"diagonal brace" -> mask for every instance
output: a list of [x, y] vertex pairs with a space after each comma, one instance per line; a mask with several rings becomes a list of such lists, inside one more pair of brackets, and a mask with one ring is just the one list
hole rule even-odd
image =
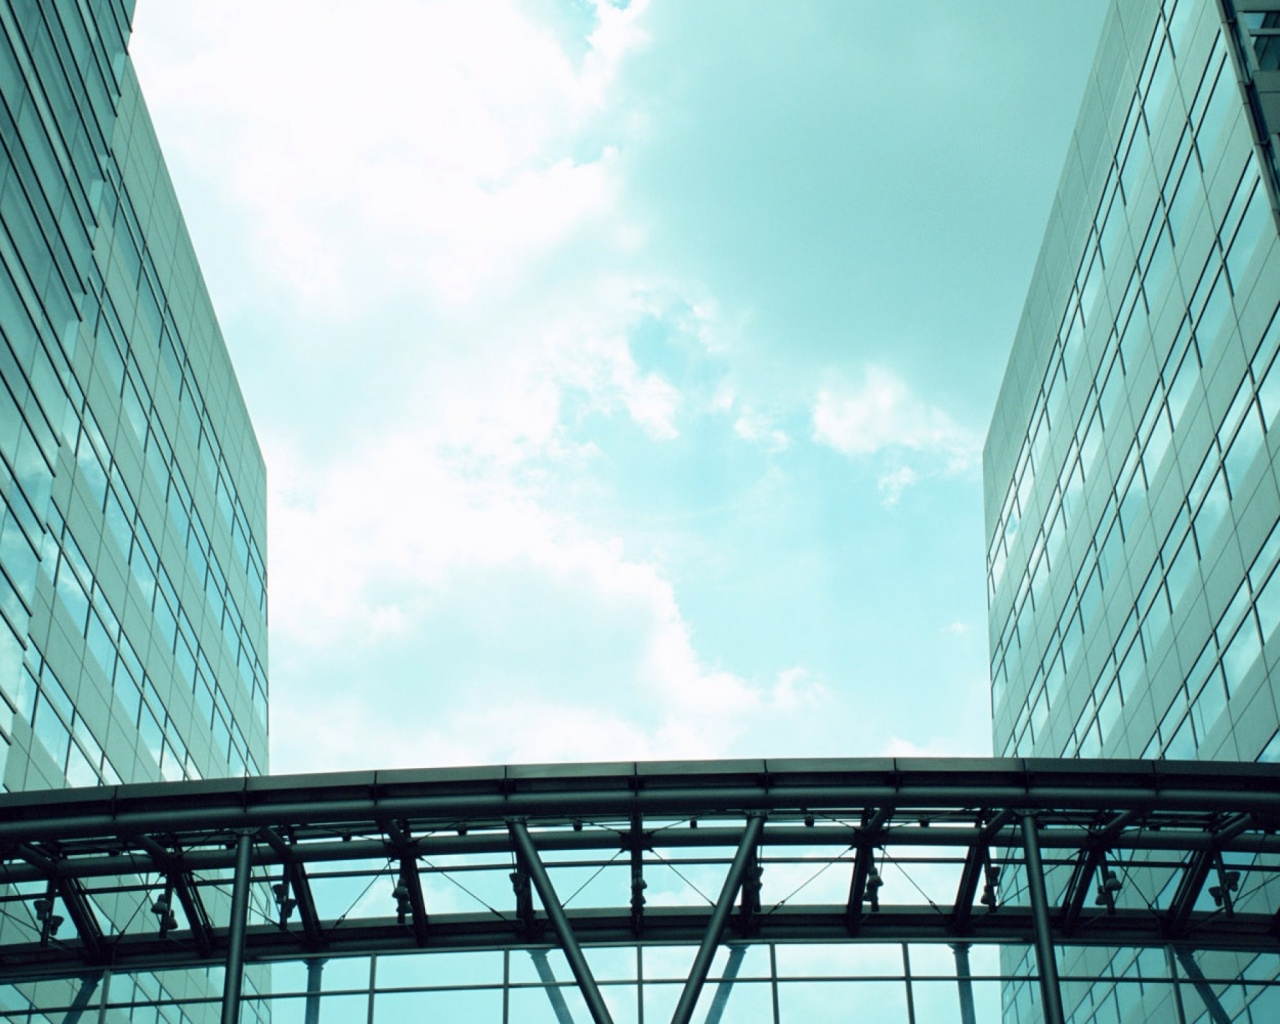
[[270, 828], [263, 828], [260, 833], [261, 838], [282, 858], [285, 866], [284, 873], [302, 923], [307, 949], [314, 952], [323, 948], [325, 941], [305, 865], [297, 856], [292, 843]]
[[420, 947], [425, 946], [428, 940], [427, 915], [416, 857], [416, 848], [407, 821], [402, 820], [394, 822], [386, 821], [379, 822], [388, 836], [393, 850], [399, 855], [400, 863], [399, 883], [407, 890], [408, 902], [416, 944]]
[[1095, 847], [1081, 852], [1078, 858], [1069, 881], [1063, 903], [1063, 914], [1061, 922], [1061, 930], [1069, 936], [1078, 924], [1095, 875], [1104, 862], [1104, 853], [1101, 847]]
[[983, 844], [979, 843], [970, 847], [967, 853], [951, 916], [952, 928], [959, 934], [963, 934], [968, 928], [979, 885], [983, 878], [988, 858], [988, 848]]
[[400, 878], [409, 891], [412, 925], [415, 941], [419, 947], [427, 946], [428, 937], [428, 919], [417, 861], [413, 856], [404, 856], [400, 863]]
[[1037, 967], [1039, 972], [1042, 1013], [1046, 1024], [1061, 1024], [1065, 1021], [1050, 916], [1037, 824], [1034, 814], [1024, 811], [1021, 822], [1027, 890], [1032, 910]]
[[863, 906], [867, 893], [867, 883], [874, 865], [873, 858], [875, 853], [869, 844], [859, 843], [857, 847], [851, 881], [849, 898], [845, 914], [845, 924], [850, 937], [857, 936], [863, 917]]
[[213, 944], [211, 936], [211, 926], [207, 912], [200, 897], [187, 872], [179, 869], [172, 871], [169, 875], [190, 927], [195, 944], [202, 957], [210, 957], [213, 952]]
[[321, 949], [325, 941], [307, 873], [302, 863], [295, 862], [288, 865], [286, 869], [291, 889], [303, 927], [307, 947], [314, 951]]
[[135, 840], [146, 852], [159, 871], [166, 876], [181, 904], [191, 930], [193, 940], [201, 957], [207, 958], [214, 954], [210, 918], [183, 862], [181, 852], [171, 852], [155, 839], [145, 835], [138, 835]]
[[[82, 884], [77, 878], [61, 875], [58, 863], [27, 844], [20, 844], [16, 850], [17, 854], [46, 875], [50, 887], [49, 900], [55, 894], [61, 899], [85, 948], [86, 958], [91, 962], [98, 962], [106, 957], [107, 945], [102, 931]], [[50, 927], [46, 924], [41, 933], [47, 933]], [[48, 912], [52, 915], [52, 903]]]
[[1214, 861], [1215, 852], [1208, 848], [1194, 853], [1186, 865], [1181, 879], [1165, 919], [1165, 925], [1168, 934], [1175, 937], [1184, 933], [1189, 922], [1191, 914], [1199, 897]]
[[754, 814], [748, 818], [747, 825], [696, 955], [683, 991], [672, 1018], [672, 1024], [689, 1024], [696, 1004], [709, 971], [716, 949], [720, 942], [748, 864], [758, 847], [764, 823], [764, 815]]
[[647, 884], [644, 878], [644, 861], [643, 857], [647, 839], [643, 831], [642, 818], [638, 811], [633, 811], [630, 831], [626, 839], [630, 849], [631, 891], [631, 930], [634, 937], [639, 938], [643, 935], [644, 925], [644, 907], [646, 902], [644, 894]]
[[55, 881], [57, 891], [84, 945], [87, 958], [93, 962], [103, 961], [107, 954], [107, 944], [93, 908], [79, 879], [63, 877], [59, 877]]
[[594, 1021], [598, 1024], [612, 1024], [612, 1018], [598, 988], [593, 975], [543, 864], [524, 823], [514, 820], [509, 823], [509, 831], [516, 850], [541, 898], [544, 908], [559, 939], [571, 969]]

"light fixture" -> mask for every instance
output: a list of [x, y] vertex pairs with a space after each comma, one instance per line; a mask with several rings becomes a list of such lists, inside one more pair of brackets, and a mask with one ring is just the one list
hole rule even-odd
[[402, 875], [393, 890], [393, 897], [396, 901], [397, 911], [397, 923], [402, 925], [406, 923], [407, 916], [411, 908], [410, 891]]
[[1210, 887], [1209, 893], [1216, 906], [1224, 909], [1229, 913], [1233, 912], [1231, 894], [1239, 888], [1240, 872], [1235, 870], [1228, 871], [1219, 869], [1218, 874], [1220, 884]]
[[980, 903], [994, 910], [998, 904], [999, 870], [994, 867], [988, 865], [985, 869], [985, 881]]
[[873, 864], [869, 870], [866, 883], [866, 892], [864, 898], [869, 904], [872, 912], [878, 912], [880, 908], [879, 899], [879, 891], [884, 884], [883, 880]]
[[63, 916], [52, 913], [53, 899], [51, 894], [35, 900], [33, 906], [37, 919], [42, 923], [41, 934], [41, 945], [46, 944], [51, 936], [55, 935], [58, 929], [64, 920]]
[[167, 893], [155, 901], [150, 910], [158, 919], [161, 937], [165, 936], [169, 930], [176, 928], [177, 924], [176, 917], [171, 907], [170, 897]]
[[279, 913], [278, 926], [284, 931], [287, 922], [297, 905], [297, 901], [289, 897], [289, 886], [287, 880], [272, 885], [272, 891]]
[[1108, 914], [1116, 914], [1115, 895], [1122, 890], [1122, 882], [1109, 868], [1103, 867], [1101, 871], [1101, 877], [1096, 890], [1095, 905], [1106, 907]]

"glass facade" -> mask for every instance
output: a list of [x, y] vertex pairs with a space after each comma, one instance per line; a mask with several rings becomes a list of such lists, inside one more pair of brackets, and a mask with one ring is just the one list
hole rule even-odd
[[[1275, 0], [1128, 0], [1114, 4], [1105, 27], [986, 444], [984, 479], [994, 752], [1006, 756], [1280, 760], [1280, 630], [1280, 485], [1276, 471], [1280, 408], [1280, 239], [1271, 94], [1277, 42]], [[1146, 1001], [1134, 1008], [1103, 986], [1083, 984], [1068, 994], [1067, 1020], [1175, 1019]], [[1176, 1019], [1250, 1019], [1249, 1000], [1237, 986], [1198, 985], [1210, 1001], [1178, 1003]], [[1063, 959], [1066, 974], [1121, 978], [1129, 971], [1122, 956], [1096, 951]], [[1205, 959], [1207, 977], [1249, 979], [1250, 958], [1222, 954]], [[1040, 1020], [1024, 987], [1006, 989], [1006, 1020]], [[1004, 959], [1005, 969], [1016, 975], [1026, 966]]]
[[[13, 790], [257, 774], [267, 769], [265, 469], [127, 52], [133, 0], [0, 0], [0, 565], [0, 782]], [[29, 915], [0, 915], [0, 934], [37, 932], [48, 924]], [[98, 908], [106, 922], [138, 908]]]
[[1272, 577], [1280, 552], [1280, 493], [1274, 468], [1280, 373], [1273, 365], [1280, 340], [1280, 254], [1269, 148], [1260, 143], [1236, 57], [1246, 54], [1213, 0], [1117, 4], [1107, 25], [987, 442], [985, 475], [994, 745], [996, 754], [1254, 759], [1273, 756], [1278, 716], [1270, 682], [1279, 649], [1273, 635], [1280, 616], [1280, 581]]

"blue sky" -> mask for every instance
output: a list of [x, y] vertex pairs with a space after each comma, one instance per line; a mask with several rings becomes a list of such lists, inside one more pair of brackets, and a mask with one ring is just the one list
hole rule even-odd
[[1030, 3], [657, 3], [369, 0], [358, 11], [335, 0], [139, 3], [132, 52], [268, 463], [273, 771], [573, 759], [989, 753], [980, 449], [1102, 22], [1101, 0]]

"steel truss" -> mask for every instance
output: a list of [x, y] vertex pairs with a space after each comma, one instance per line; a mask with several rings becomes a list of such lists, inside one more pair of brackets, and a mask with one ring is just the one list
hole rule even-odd
[[[687, 943], [698, 948], [673, 1021], [690, 1021], [718, 945], [743, 942], [1014, 943], [1035, 946], [1045, 1020], [1062, 1020], [1055, 949], [1065, 944], [1273, 952], [1280, 950], [1280, 771], [1254, 764], [1060, 760], [843, 759], [599, 764], [407, 770], [110, 787], [0, 796], [1, 982], [227, 965], [223, 1021], [237, 1021], [244, 964], [413, 951], [561, 947], [594, 1020], [611, 1020], [582, 947]], [[466, 864], [507, 877], [508, 907], [472, 913], [433, 913], [423, 885], [438, 861]], [[845, 871], [848, 895], [842, 903], [761, 902], [762, 876], [771, 863], [800, 861]], [[705, 904], [647, 907], [645, 872], [682, 857], [723, 872], [718, 898]], [[882, 867], [912, 861], [952, 865], [959, 880], [947, 902], [882, 903]], [[334, 873], [371, 880], [387, 875], [392, 896], [367, 915], [357, 907], [331, 919], [319, 911], [312, 884]], [[567, 909], [552, 875], [617, 864], [630, 870], [603, 906]], [[101, 907], [122, 902], [149, 910], [117, 930]], [[273, 920], [253, 920], [251, 894], [269, 892]], [[1125, 881], [1143, 873], [1166, 879], [1157, 896]]]

